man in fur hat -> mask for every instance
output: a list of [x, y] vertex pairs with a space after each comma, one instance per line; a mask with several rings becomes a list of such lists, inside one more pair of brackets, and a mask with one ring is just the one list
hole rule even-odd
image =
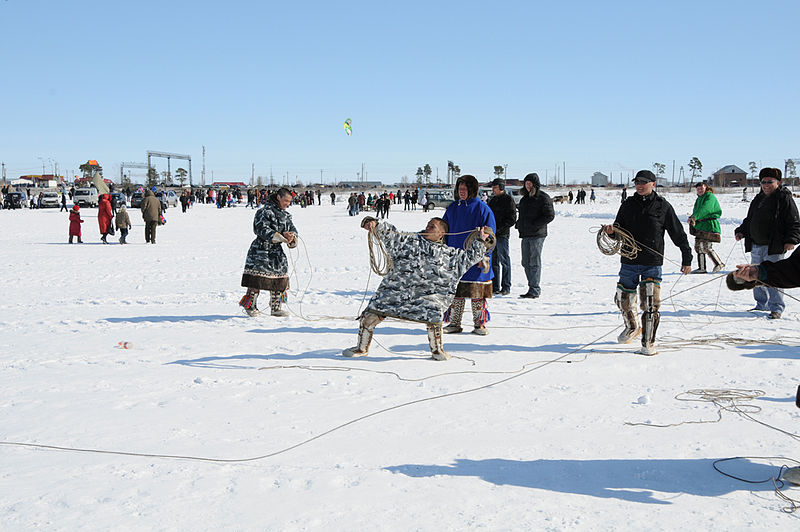
[[[603, 231], [615, 237], [614, 227], [618, 227], [630, 233], [641, 248], [635, 258], [621, 257], [621, 265], [615, 298], [615, 302], [622, 313], [625, 328], [618, 338], [618, 343], [628, 343], [641, 333], [641, 348], [637, 353], [647, 355], [657, 354], [654, 344], [656, 331], [660, 320], [660, 293], [664, 248], [664, 232], [668, 233], [673, 243], [680, 248], [682, 254], [681, 273], [690, 274], [693, 256], [686, 234], [671, 205], [662, 197], [655, 192], [656, 178], [650, 170], [641, 170], [635, 175], [634, 182], [636, 191], [620, 207], [613, 225], [603, 225]], [[637, 284], [641, 300], [642, 326], [640, 330], [636, 313]]]
[[[480, 227], [489, 227], [495, 234], [497, 230], [494, 214], [487, 204], [478, 199], [478, 181], [473, 175], [463, 175], [456, 180], [454, 195], [456, 200], [447, 207], [443, 220], [450, 226], [446, 241], [449, 246], [463, 249], [469, 232]], [[446, 315], [444, 321], [451, 324], [443, 329], [445, 333], [458, 333], [462, 331], [461, 322], [466, 298], [470, 298], [474, 326], [473, 333], [480, 335], [488, 334], [485, 324], [490, 320], [486, 300], [492, 296], [492, 280], [494, 276], [491, 270], [491, 256], [487, 255], [482, 264], [473, 265], [461, 278], [456, 291], [455, 298]]]
[[[747, 215], [740, 226], [735, 229], [736, 240], [745, 239], [745, 251], [751, 253], [751, 261], [756, 264], [769, 261], [774, 263], [783, 259], [786, 251], [792, 250], [800, 241], [800, 219], [795, 201], [790, 191], [781, 185], [782, 174], [780, 169], [765, 167], [760, 170], [761, 191], [750, 203]], [[759, 285], [752, 288], [756, 304], [754, 310], [769, 311], [769, 319], [780, 319], [785, 307], [782, 293], [771, 286]]]
[[[356, 346], [344, 350], [342, 354], [347, 357], [362, 357], [367, 355], [375, 327], [387, 316], [424, 323], [427, 327], [429, 343], [433, 360], [446, 360], [451, 357], [442, 347], [442, 314], [451, 302], [461, 275], [471, 266], [481, 261], [486, 254], [486, 246], [476, 238], [467, 250], [446, 246], [443, 241], [449, 226], [440, 218], [432, 218], [422, 233], [401, 233], [392, 225], [369, 216], [364, 218], [361, 225], [366, 231], [374, 231], [383, 244], [391, 261], [392, 267], [381, 283], [362, 314]], [[483, 228], [479, 234], [480, 240], [486, 240], [486, 233]]]

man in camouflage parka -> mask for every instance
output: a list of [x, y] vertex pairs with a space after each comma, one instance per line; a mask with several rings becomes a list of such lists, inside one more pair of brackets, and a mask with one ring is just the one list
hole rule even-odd
[[251, 317], [261, 314], [256, 304], [260, 290], [270, 290], [270, 308], [272, 316], [288, 316], [287, 312], [281, 309], [281, 302], [285, 300], [285, 293], [289, 286], [288, 269], [288, 261], [280, 244], [286, 243], [291, 249], [297, 245], [297, 231], [287, 210], [292, 200], [291, 192], [285, 188], [281, 188], [271, 197], [267, 204], [256, 212], [253, 224], [253, 230], [256, 235], [248, 251], [241, 283], [248, 290], [239, 303]]
[[488, 237], [484, 231], [479, 232], [481, 242], [477, 238], [467, 250], [447, 246], [442, 240], [448, 229], [446, 223], [440, 218], [432, 218], [422, 233], [400, 233], [394, 226], [366, 216], [362, 222], [363, 229], [374, 231], [383, 244], [392, 262], [392, 267], [381, 283], [362, 314], [357, 346], [344, 350], [343, 355], [349, 357], [367, 356], [374, 329], [386, 316], [426, 323], [432, 357], [437, 360], [446, 360], [451, 357], [442, 348], [442, 314], [451, 305], [460, 277], [473, 265], [481, 261], [486, 253], [486, 247], [482, 241]]

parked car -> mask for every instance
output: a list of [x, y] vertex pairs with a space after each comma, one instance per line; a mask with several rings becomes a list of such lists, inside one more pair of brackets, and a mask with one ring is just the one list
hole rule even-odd
[[14, 192], [9, 192], [4, 196], [3, 207], [6, 209], [29, 208], [29, 204], [27, 195], [25, 191], [16, 191]]
[[84, 188], [76, 189], [73, 196], [73, 200], [74, 204], [84, 207], [88, 206], [91, 207], [97, 207], [99, 202], [99, 195], [97, 189], [93, 188]]
[[52, 207], [56, 207], [56, 208], [60, 206], [61, 194], [55, 191], [43, 191], [42, 196], [40, 207], [43, 208]]
[[179, 200], [177, 195], [174, 191], [168, 190], [170, 191], [161, 191], [157, 192], [156, 196], [160, 199], [164, 211], [169, 206], [177, 207]]
[[130, 203], [130, 207], [133, 208], [141, 208], [141, 204], [143, 200], [143, 193], [141, 192], [134, 192], [131, 196]]
[[124, 205], [127, 207], [128, 206], [127, 202], [127, 198], [125, 194], [120, 192], [113, 192], [115, 193], [111, 193], [112, 199], [113, 197], [116, 202], [117, 207]]
[[454, 200], [453, 197], [453, 193], [452, 189], [430, 189], [422, 191], [427, 194], [427, 208], [432, 209], [439, 207], [446, 209]]

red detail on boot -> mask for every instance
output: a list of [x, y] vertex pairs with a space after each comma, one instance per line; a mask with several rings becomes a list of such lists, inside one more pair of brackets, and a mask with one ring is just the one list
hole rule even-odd
[[246, 309], [250, 309], [253, 303], [253, 297], [248, 293], [241, 298], [239, 305]]

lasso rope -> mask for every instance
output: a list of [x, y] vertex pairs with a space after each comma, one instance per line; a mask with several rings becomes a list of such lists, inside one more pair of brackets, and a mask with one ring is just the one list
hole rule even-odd
[[614, 232], [610, 235], [601, 227], [597, 234], [597, 245], [601, 252], [606, 255], [612, 255], [619, 254], [624, 257], [631, 260], [635, 259], [641, 249], [631, 234], [627, 231], [617, 226], [611, 226]]
[[[377, 232], [376, 226], [368, 231], [368, 237], [367, 235], [370, 259], [370, 267], [373, 272], [382, 277], [388, 274], [394, 266], [393, 262]], [[465, 241], [463, 249], [469, 249], [474, 241], [480, 238], [480, 229], [473, 230], [454, 233], [443, 233], [446, 235], [454, 235], [467, 234], [469, 235]], [[490, 227], [486, 227], [484, 231], [487, 235], [484, 243], [487, 249], [487, 253], [491, 253], [496, 246], [496, 237], [494, 232]], [[418, 235], [421, 233], [412, 233], [399, 231], [399, 234], [414, 235]], [[484, 267], [484, 273], [488, 272], [488, 268]]]

